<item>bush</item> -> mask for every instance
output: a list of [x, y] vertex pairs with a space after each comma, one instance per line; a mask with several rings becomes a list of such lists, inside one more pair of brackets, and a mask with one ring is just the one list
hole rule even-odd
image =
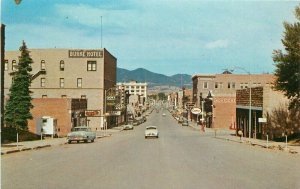
[[283, 106], [279, 106], [281, 107], [275, 108], [271, 113], [267, 112], [267, 114], [266, 112], [267, 122], [265, 129], [264, 127], [265, 133], [268, 132], [270, 137], [270, 139], [278, 141], [285, 141], [285, 136], [281, 135], [284, 134], [288, 135], [288, 140], [293, 139], [296, 137], [299, 137], [300, 129], [300, 121], [299, 123], [300, 117], [300, 112], [298, 108], [289, 109], [289, 110]]
[[[1, 133], [1, 143], [7, 143], [16, 142], [17, 138], [16, 139], [17, 134], [15, 133], [17, 133], [15, 128], [7, 127], [3, 127]], [[39, 140], [40, 138], [40, 136], [35, 134], [28, 131], [22, 130], [20, 130], [19, 133], [19, 142], [24, 141], [28, 141]]]

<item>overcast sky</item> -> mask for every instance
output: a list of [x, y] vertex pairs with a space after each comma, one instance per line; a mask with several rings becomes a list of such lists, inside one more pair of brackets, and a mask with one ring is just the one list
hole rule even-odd
[[[22, 0], [21, 5], [16, 5], [13, 0], [2, 0], [2, 21], [6, 26], [6, 50], [17, 50], [24, 39], [29, 48], [77, 48], [92, 49], [101, 47], [101, 15], [102, 17], [102, 47], [104, 47], [118, 59], [118, 67], [125, 68], [131, 70], [142, 67], [154, 72], [170, 75], [181, 73], [193, 74], [198, 73], [219, 73], [226, 69], [230, 69], [237, 66], [241, 67], [252, 73], [273, 72], [274, 68], [272, 57], [273, 49], [283, 48], [280, 42], [284, 31], [282, 21], [295, 22], [294, 14], [295, 6], [299, 5], [300, 1], [233, 1], [169, 0]], [[244, 73], [240, 69], [236, 73]]]

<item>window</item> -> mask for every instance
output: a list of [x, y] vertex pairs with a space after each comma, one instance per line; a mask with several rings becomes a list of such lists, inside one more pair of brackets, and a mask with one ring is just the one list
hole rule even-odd
[[45, 61], [43, 59], [41, 62], [41, 70], [45, 70]]
[[64, 88], [64, 78], [60, 78], [60, 88]]
[[208, 82], [204, 82], [203, 84], [203, 88], [206, 89], [208, 88]]
[[215, 88], [223, 88], [223, 83], [221, 82], [215, 82]]
[[235, 88], [235, 82], [232, 82], [232, 88], [236, 89]]
[[67, 95], [61, 95], [61, 98], [67, 98]]
[[13, 60], [12, 63], [12, 71], [15, 71], [16, 70], [16, 66], [17, 66], [16, 60]]
[[87, 71], [96, 71], [96, 61], [87, 61]]
[[40, 81], [40, 85], [41, 87], [45, 87], [45, 78], [41, 78]]
[[61, 60], [60, 63], [60, 71], [64, 71], [64, 69], [65, 65], [63, 60]]
[[215, 82], [215, 88], [218, 88], [218, 82]]
[[81, 95], [81, 99], [86, 99], [86, 95]]
[[77, 78], [77, 87], [80, 88], [82, 87], [82, 78]]
[[6, 72], [8, 69], [8, 60], [5, 60], [5, 64], [4, 69]]
[[47, 98], [49, 96], [45, 95], [42, 95], [42, 98]]
[[235, 86], [235, 82], [228, 82], [228, 88], [233, 88], [234, 90]]

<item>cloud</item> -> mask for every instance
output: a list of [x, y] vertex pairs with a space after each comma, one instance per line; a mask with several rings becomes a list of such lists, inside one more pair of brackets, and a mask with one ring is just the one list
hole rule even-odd
[[228, 40], [215, 40], [217, 41], [207, 42], [209, 43], [205, 44], [205, 48], [209, 49], [224, 48], [228, 47], [229, 43]]

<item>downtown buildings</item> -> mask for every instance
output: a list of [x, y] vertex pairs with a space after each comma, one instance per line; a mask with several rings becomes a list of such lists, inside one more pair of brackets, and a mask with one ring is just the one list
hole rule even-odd
[[[117, 59], [104, 48], [102, 49], [29, 49], [32, 60], [33, 58], [32, 71], [32, 83], [30, 89], [32, 93], [34, 107], [41, 107], [44, 113], [40, 114], [34, 113], [34, 120], [29, 121], [29, 130], [36, 133], [37, 122], [42, 115], [47, 116], [53, 116], [57, 121], [57, 131], [59, 135], [65, 135], [74, 126], [82, 124], [88, 124], [94, 130], [99, 130], [106, 122], [109, 127], [115, 124], [116, 120], [112, 117], [104, 117], [105, 111], [105, 91], [115, 86], [116, 82], [116, 75]], [[4, 70], [4, 90], [5, 100], [7, 100], [10, 87], [15, 69], [20, 55], [20, 51], [8, 51], [5, 53]], [[66, 119], [66, 114], [62, 113], [53, 115], [53, 112], [58, 112], [62, 110], [69, 115]], [[41, 112], [33, 109], [32, 112]], [[60, 99], [71, 99], [66, 101]], [[67, 119], [67, 121], [61, 120]]]
[[[196, 121], [200, 119], [205, 123], [207, 127], [214, 128], [230, 128], [234, 129], [237, 127], [236, 124], [237, 117], [236, 116], [236, 94], [237, 90], [259, 87], [270, 87], [275, 79], [273, 74], [233, 74], [227, 71], [220, 74], [197, 74], [192, 77], [193, 85], [193, 99], [194, 107], [200, 108], [202, 111], [200, 116], [191, 115], [193, 120]], [[249, 106], [239, 106], [247, 111], [252, 107], [248, 105]], [[249, 121], [249, 116], [243, 118], [243, 124]], [[252, 92], [255, 94], [255, 91]], [[246, 134], [246, 128], [245, 131]]]

